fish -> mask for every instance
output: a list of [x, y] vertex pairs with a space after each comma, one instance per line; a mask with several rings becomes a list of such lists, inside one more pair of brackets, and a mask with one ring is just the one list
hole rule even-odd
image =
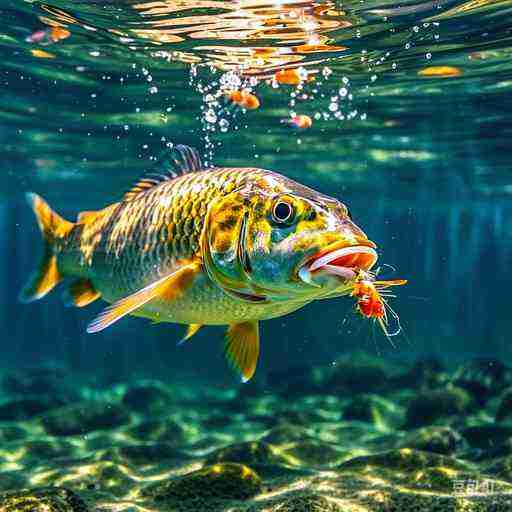
[[99, 333], [128, 315], [145, 318], [157, 323], [166, 322], [188, 325], [181, 343], [188, 340], [204, 325], [227, 325], [224, 348], [226, 358], [244, 383], [255, 374], [260, 351], [259, 322], [289, 314], [314, 301], [350, 295], [361, 271], [369, 271], [377, 261], [376, 244], [357, 226], [345, 204], [273, 171], [252, 167], [237, 168], [204, 166], [197, 151], [189, 146], [177, 145], [168, 150], [156, 167], [149, 170], [117, 201], [97, 211], [81, 211], [74, 222], [63, 219], [37, 193], [27, 193], [27, 200], [33, 210], [42, 235], [44, 249], [41, 260], [20, 294], [20, 301], [27, 303], [41, 299], [63, 280], [69, 281], [63, 295], [67, 306], [85, 307], [100, 299], [109, 304], [87, 326], [87, 333]]

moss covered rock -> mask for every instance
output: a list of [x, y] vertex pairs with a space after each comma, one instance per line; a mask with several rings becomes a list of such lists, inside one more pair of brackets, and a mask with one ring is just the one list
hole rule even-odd
[[423, 428], [413, 431], [404, 439], [399, 442], [398, 448], [410, 448], [423, 451], [449, 455], [466, 448], [467, 444], [464, 438], [460, 433], [449, 427], [440, 427], [435, 426]]
[[39, 396], [37, 397], [29, 397], [10, 400], [0, 404], [0, 421], [19, 421], [29, 419], [50, 410], [62, 407], [67, 403], [58, 397], [46, 396]]
[[467, 463], [458, 459], [441, 455], [407, 448], [392, 450], [353, 458], [339, 465], [338, 469], [342, 471], [369, 470], [373, 467], [379, 467], [390, 470], [412, 471], [432, 467], [444, 467], [452, 469], [466, 470], [471, 466]]
[[145, 383], [131, 387], [126, 391], [123, 397], [122, 402], [125, 407], [136, 412], [149, 413], [162, 412], [169, 408], [170, 401], [170, 393], [161, 385], [154, 383]]
[[0, 494], [0, 512], [88, 512], [89, 510], [85, 502], [76, 494], [65, 488], [50, 487], [12, 492]]
[[327, 383], [327, 388], [330, 393], [334, 391], [347, 393], [348, 392], [359, 393], [372, 392], [376, 392], [385, 388], [389, 385], [388, 377], [385, 365], [381, 359], [374, 358], [366, 354], [363, 353], [359, 354], [353, 354], [349, 357], [343, 358], [337, 361], [332, 370], [332, 374], [330, 379]]
[[484, 404], [490, 397], [499, 395], [504, 389], [512, 384], [512, 370], [498, 360], [490, 358], [481, 358], [469, 362], [459, 367], [455, 373], [453, 379], [453, 383], [457, 386], [464, 389], [469, 392], [477, 403]]
[[431, 424], [440, 419], [453, 415], [464, 415], [470, 412], [472, 405], [472, 400], [470, 395], [463, 389], [452, 386], [445, 387], [447, 388], [426, 391], [418, 394], [411, 400], [407, 408], [406, 415], [406, 428], [412, 428]]
[[181, 506], [180, 510], [208, 510], [209, 503], [228, 500], [246, 500], [258, 494], [262, 489], [262, 483], [258, 474], [246, 465], [230, 463], [219, 463], [170, 480], [156, 483], [143, 490], [143, 494], [156, 502], [161, 502], [171, 506]]
[[403, 409], [382, 397], [372, 394], [363, 394], [355, 397], [349, 401], [344, 410], [342, 416], [343, 420], [356, 420], [370, 423], [380, 429], [387, 429], [393, 426], [397, 426], [403, 422]]
[[41, 420], [44, 427], [48, 433], [57, 436], [65, 436], [78, 435], [94, 431], [99, 430], [117, 427], [125, 423], [129, 420], [129, 416], [127, 412], [123, 407], [116, 404], [111, 404], [96, 402], [85, 402], [61, 408], [53, 411], [44, 416]]
[[228, 462], [239, 463], [253, 466], [258, 465], [273, 464], [283, 462], [283, 459], [273, 449], [271, 445], [261, 441], [234, 444], [217, 450], [216, 450], [209, 455], [206, 461], [207, 464], [213, 464], [221, 462]]
[[344, 512], [344, 509], [340, 506], [327, 498], [318, 494], [306, 494], [308, 495], [295, 496], [288, 499], [272, 508], [272, 512]]

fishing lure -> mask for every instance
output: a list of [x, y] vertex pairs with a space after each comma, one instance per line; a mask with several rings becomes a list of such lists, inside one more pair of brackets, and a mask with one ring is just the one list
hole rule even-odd
[[[386, 292], [387, 289], [394, 286], [401, 286], [406, 284], [407, 280], [402, 279], [392, 280], [376, 280], [374, 273], [367, 271], [361, 271], [356, 279], [351, 295], [357, 299], [356, 309], [362, 316], [376, 320], [387, 337], [396, 336], [402, 331], [398, 314], [389, 305], [386, 299], [396, 297]], [[389, 321], [388, 312], [396, 323], [396, 327], [394, 331], [389, 332]]]

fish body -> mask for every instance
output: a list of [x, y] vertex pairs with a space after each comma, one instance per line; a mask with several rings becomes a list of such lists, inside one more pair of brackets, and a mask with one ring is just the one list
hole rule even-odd
[[25, 303], [41, 298], [63, 279], [73, 278], [64, 298], [68, 304], [83, 307], [100, 298], [111, 304], [86, 329], [92, 333], [102, 330], [129, 314], [148, 318], [155, 321], [188, 324], [187, 339], [203, 325], [228, 324], [225, 349], [228, 359], [245, 380], [251, 378], [255, 371], [259, 350], [258, 321], [281, 316], [298, 309], [315, 300], [350, 294], [360, 270], [369, 270], [377, 260], [375, 246], [353, 222], [344, 204], [274, 172], [256, 168], [220, 168], [204, 169], [195, 150], [179, 145], [162, 171], [144, 175], [120, 201], [99, 211], [80, 213], [74, 223], [62, 219], [36, 194], [28, 196], [43, 235], [45, 249], [40, 265], [20, 295]]
[[[258, 179], [263, 183], [276, 179], [274, 173], [252, 168], [221, 168], [213, 170], [190, 173], [162, 183], [130, 200], [116, 203], [99, 212], [85, 215], [63, 239], [59, 248], [59, 269], [64, 276], [77, 276], [88, 279], [104, 300], [111, 303], [140, 289], [177, 270], [184, 261], [191, 261], [200, 255], [201, 239], [209, 204]], [[197, 323], [215, 325], [251, 320], [260, 320], [282, 315], [302, 306], [304, 302], [278, 304], [266, 303], [260, 305], [238, 299], [226, 293], [210, 279], [205, 269], [201, 268], [186, 292], [171, 302], [158, 298], [140, 308], [133, 314], [155, 320], [186, 324]], [[223, 222], [233, 221], [228, 215]]]

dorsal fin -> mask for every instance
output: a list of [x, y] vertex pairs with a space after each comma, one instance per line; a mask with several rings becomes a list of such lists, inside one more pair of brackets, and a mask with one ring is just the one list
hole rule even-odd
[[79, 223], [84, 223], [90, 220], [97, 215], [98, 211], [83, 211], [78, 213], [76, 222]]
[[141, 194], [163, 182], [172, 180], [179, 176], [192, 172], [197, 172], [203, 170], [203, 168], [199, 154], [197, 150], [191, 147], [184, 145], [178, 145], [163, 153], [155, 167], [142, 176], [123, 197], [123, 201], [128, 201], [133, 199]]

